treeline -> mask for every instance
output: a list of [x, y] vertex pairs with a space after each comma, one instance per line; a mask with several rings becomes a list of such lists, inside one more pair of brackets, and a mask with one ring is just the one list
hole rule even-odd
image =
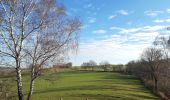
[[101, 61], [98, 65], [95, 61], [91, 60], [87, 62], [83, 62], [81, 65], [81, 70], [92, 71], [107, 71], [120, 72], [124, 72], [125, 70], [125, 66], [122, 64], [111, 64], [107, 61]]
[[162, 36], [157, 36], [159, 37], [156, 37], [153, 43], [153, 45], [145, 49], [141, 55], [139, 59], [140, 60], [134, 61], [130, 61], [126, 66], [126, 73], [132, 74], [135, 75], [141, 79], [148, 88], [152, 89], [154, 93], [162, 97], [163, 99], [168, 100], [170, 99], [170, 39], [166, 37]]

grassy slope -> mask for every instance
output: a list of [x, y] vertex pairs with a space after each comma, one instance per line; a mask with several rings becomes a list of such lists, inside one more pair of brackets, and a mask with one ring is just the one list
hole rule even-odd
[[[54, 74], [43, 76], [40, 77], [35, 83], [35, 91], [33, 95], [32, 100], [59, 100], [59, 97], [63, 97], [63, 100], [83, 100], [87, 97], [91, 100], [158, 100], [158, 98], [156, 97], [148, 90], [141, 85], [139, 80], [138, 80], [132, 76], [117, 74], [119, 73], [99, 72], [68, 72], [63, 73]], [[24, 78], [25, 82], [24, 81], [24, 86], [28, 85], [29, 84], [25, 81], [29, 79], [28, 78]]]

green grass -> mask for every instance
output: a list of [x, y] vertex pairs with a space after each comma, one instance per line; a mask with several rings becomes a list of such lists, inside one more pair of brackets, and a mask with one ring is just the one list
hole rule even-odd
[[[141, 84], [139, 80], [132, 76], [128, 75], [123, 75], [118, 73], [104, 72], [64, 72], [60, 73], [52, 74], [47, 74], [40, 77], [35, 81], [34, 92], [32, 98], [32, 100], [61, 100], [58, 98], [62, 97], [65, 100], [86, 100], [87, 97], [88, 99], [89, 100], [159, 100], [159, 98], [155, 96], [147, 89], [142, 85]], [[25, 91], [24, 89], [25, 94], [26, 94], [28, 87], [28, 76], [24, 76], [24, 85]], [[14, 86], [13, 90], [17, 89]]]

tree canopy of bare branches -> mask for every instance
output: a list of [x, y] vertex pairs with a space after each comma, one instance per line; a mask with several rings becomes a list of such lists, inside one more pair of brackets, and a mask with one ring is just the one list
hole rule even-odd
[[107, 61], [101, 61], [99, 65], [100, 65], [100, 67], [105, 71], [108, 69], [106, 68], [110, 66], [110, 63]]
[[151, 78], [154, 80], [154, 86], [155, 84], [154, 88], [157, 92], [157, 86], [160, 73], [159, 74], [160, 70], [160, 67], [163, 56], [162, 51], [163, 50], [155, 48], [153, 47], [149, 47], [151, 48], [147, 48], [143, 53], [141, 56], [141, 59], [147, 63], [146, 67], [148, 64], [148, 68], [147, 68], [149, 73], [150, 73]]
[[91, 68], [92, 71], [94, 71], [94, 69], [97, 65], [97, 63], [95, 61], [91, 60], [87, 61], [89, 62], [84, 62], [80, 65], [86, 69], [89, 68]]

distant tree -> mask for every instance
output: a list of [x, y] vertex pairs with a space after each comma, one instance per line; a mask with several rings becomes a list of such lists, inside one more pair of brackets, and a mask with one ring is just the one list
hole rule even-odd
[[107, 61], [103, 61], [101, 62], [100, 63], [100, 67], [104, 70], [102, 71], [107, 71], [107, 69], [110, 65], [111, 64]]
[[148, 68], [148, 62], [140, 59], [141, 60], [134, 61], [134, 60], [127, 63], [129, 64], [126, 64], [126, 73], [135, 75], [136, 76], [142, 80], [143, 81], [147, 79], [149, 76], [150, 78], [150, 71], [148, 71], [149, 66]]
[[88, 69], [89, 65], [89, 63], [85, 62], [84, 61], [81, 65], [82, 68], [86, 70]]
[[124, 65], [122, 64], [118, 64], [116, 65], [112, 65], [113, 72], [114, 71], [119, 72], [123, 72], [124, 70]]
[[70, 62], [65, 64], [67, 65], [65, 66], [72, 67], [72, 62]]
[[90, 67], [91, 65], [92, 71], [94, 71], [94, 69], [97, 65], [97, 63], [95, 61], [91, 60], [88, 62], [89, 64]]
[[95, 61], [91, 60], [87, 62], [83, 62], [81, 65], [81, 67], [87, 70], [89, 68], [91, 68], [93, 72], [94, 70], [94, 68], [97, 64]]
[[160, 73], [160, 66], [162, 59], [163, 56], [162, 51], [161, 49], [153, 48], [155, 47], [151, 47], [149, 48], [148, 48], [142, 53], [141, 58], [144, 62], [145, 61], [148, 67], [147, 66], [147, 70], [150, 74], [152, 81], [153, 79], [154, 85], [154, 89], [156, 92], [158, 88], [158, 84]]
[[66, 68], [71, 68], [72, 66], [72, 62], [71, 62], [66, 63], [68, 62], [62, 62], [64, 63], [57, 63], [53, 65], [53, 67]]
[[136, 66], [136, 61], [132, 60], [133, 61], [129, 61], [126, 65], [126, 72], [130, 74], [134, 74], [136, 71], [135, 72]]

